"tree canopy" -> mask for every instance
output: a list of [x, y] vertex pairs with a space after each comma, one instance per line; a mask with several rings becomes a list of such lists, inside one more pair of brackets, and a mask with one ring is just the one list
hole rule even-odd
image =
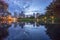
[[60, 16], [60, 0], [56, 0], [52, 2], [46, 9], [47, 10], [46, 13], [48, 15], [53, 15], [59, 18]]

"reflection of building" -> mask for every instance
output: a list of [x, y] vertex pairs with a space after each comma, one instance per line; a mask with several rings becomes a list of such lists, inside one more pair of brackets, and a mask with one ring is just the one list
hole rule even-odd
[[19, 25], [22, 29], [23, 28], [25, 24], [25, 22], [20, 22]]

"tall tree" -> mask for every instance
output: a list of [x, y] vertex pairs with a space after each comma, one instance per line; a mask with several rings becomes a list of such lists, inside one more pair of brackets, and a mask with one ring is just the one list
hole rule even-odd
[[53, 0], [53, 2], [48, 6], [46, 10], [47, 10], [46, 14], [49, 15], [53, 15], [57, 17], [58, 18], [60, 18], [60, 0]]
[[55, 16], [57, 20], [55, 21], [60, 22], [60, 0], [53, 0], [53, 1], [46, 9], [46, 15], [49, 16]]

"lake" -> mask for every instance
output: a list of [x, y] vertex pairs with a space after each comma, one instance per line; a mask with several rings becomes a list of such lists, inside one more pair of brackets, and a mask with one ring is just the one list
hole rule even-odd
[[4, 23], [0, 22], [0, 40], [60, 40], [60, 25], [58, 24], [47, 24], [43, 25], [45, 24], [40, 24], [36, 22], [22, 22], [8, 23]]

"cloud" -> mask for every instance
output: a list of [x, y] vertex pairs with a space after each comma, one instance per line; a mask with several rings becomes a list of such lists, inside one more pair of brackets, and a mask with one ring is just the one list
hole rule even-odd
[[17, 12], [21, 11], [22, 10], [26, 11], [24, 12], [31, 11], [37, 11], [35, 10], [41, 11], [42, 14], [45, 10], [46, 7], [48, 7], [46, 6], [50, 4], [51, 0], [46, 1], [48, 0], [5, 0], [5, 3], [6, 1], [9, 5], [9, 9], [12, 13], [13, 12], [17, 10]]
[[9, 6], [8, 10], [13, 14], [14, 12], [18, 12], [18, 13], [23, 10], [26, 11], [24, 10], [28, 9], [28, 6], [29, 8], [31, 4], [31, 0], [5, 0], [6, 4], [7, 2]]

